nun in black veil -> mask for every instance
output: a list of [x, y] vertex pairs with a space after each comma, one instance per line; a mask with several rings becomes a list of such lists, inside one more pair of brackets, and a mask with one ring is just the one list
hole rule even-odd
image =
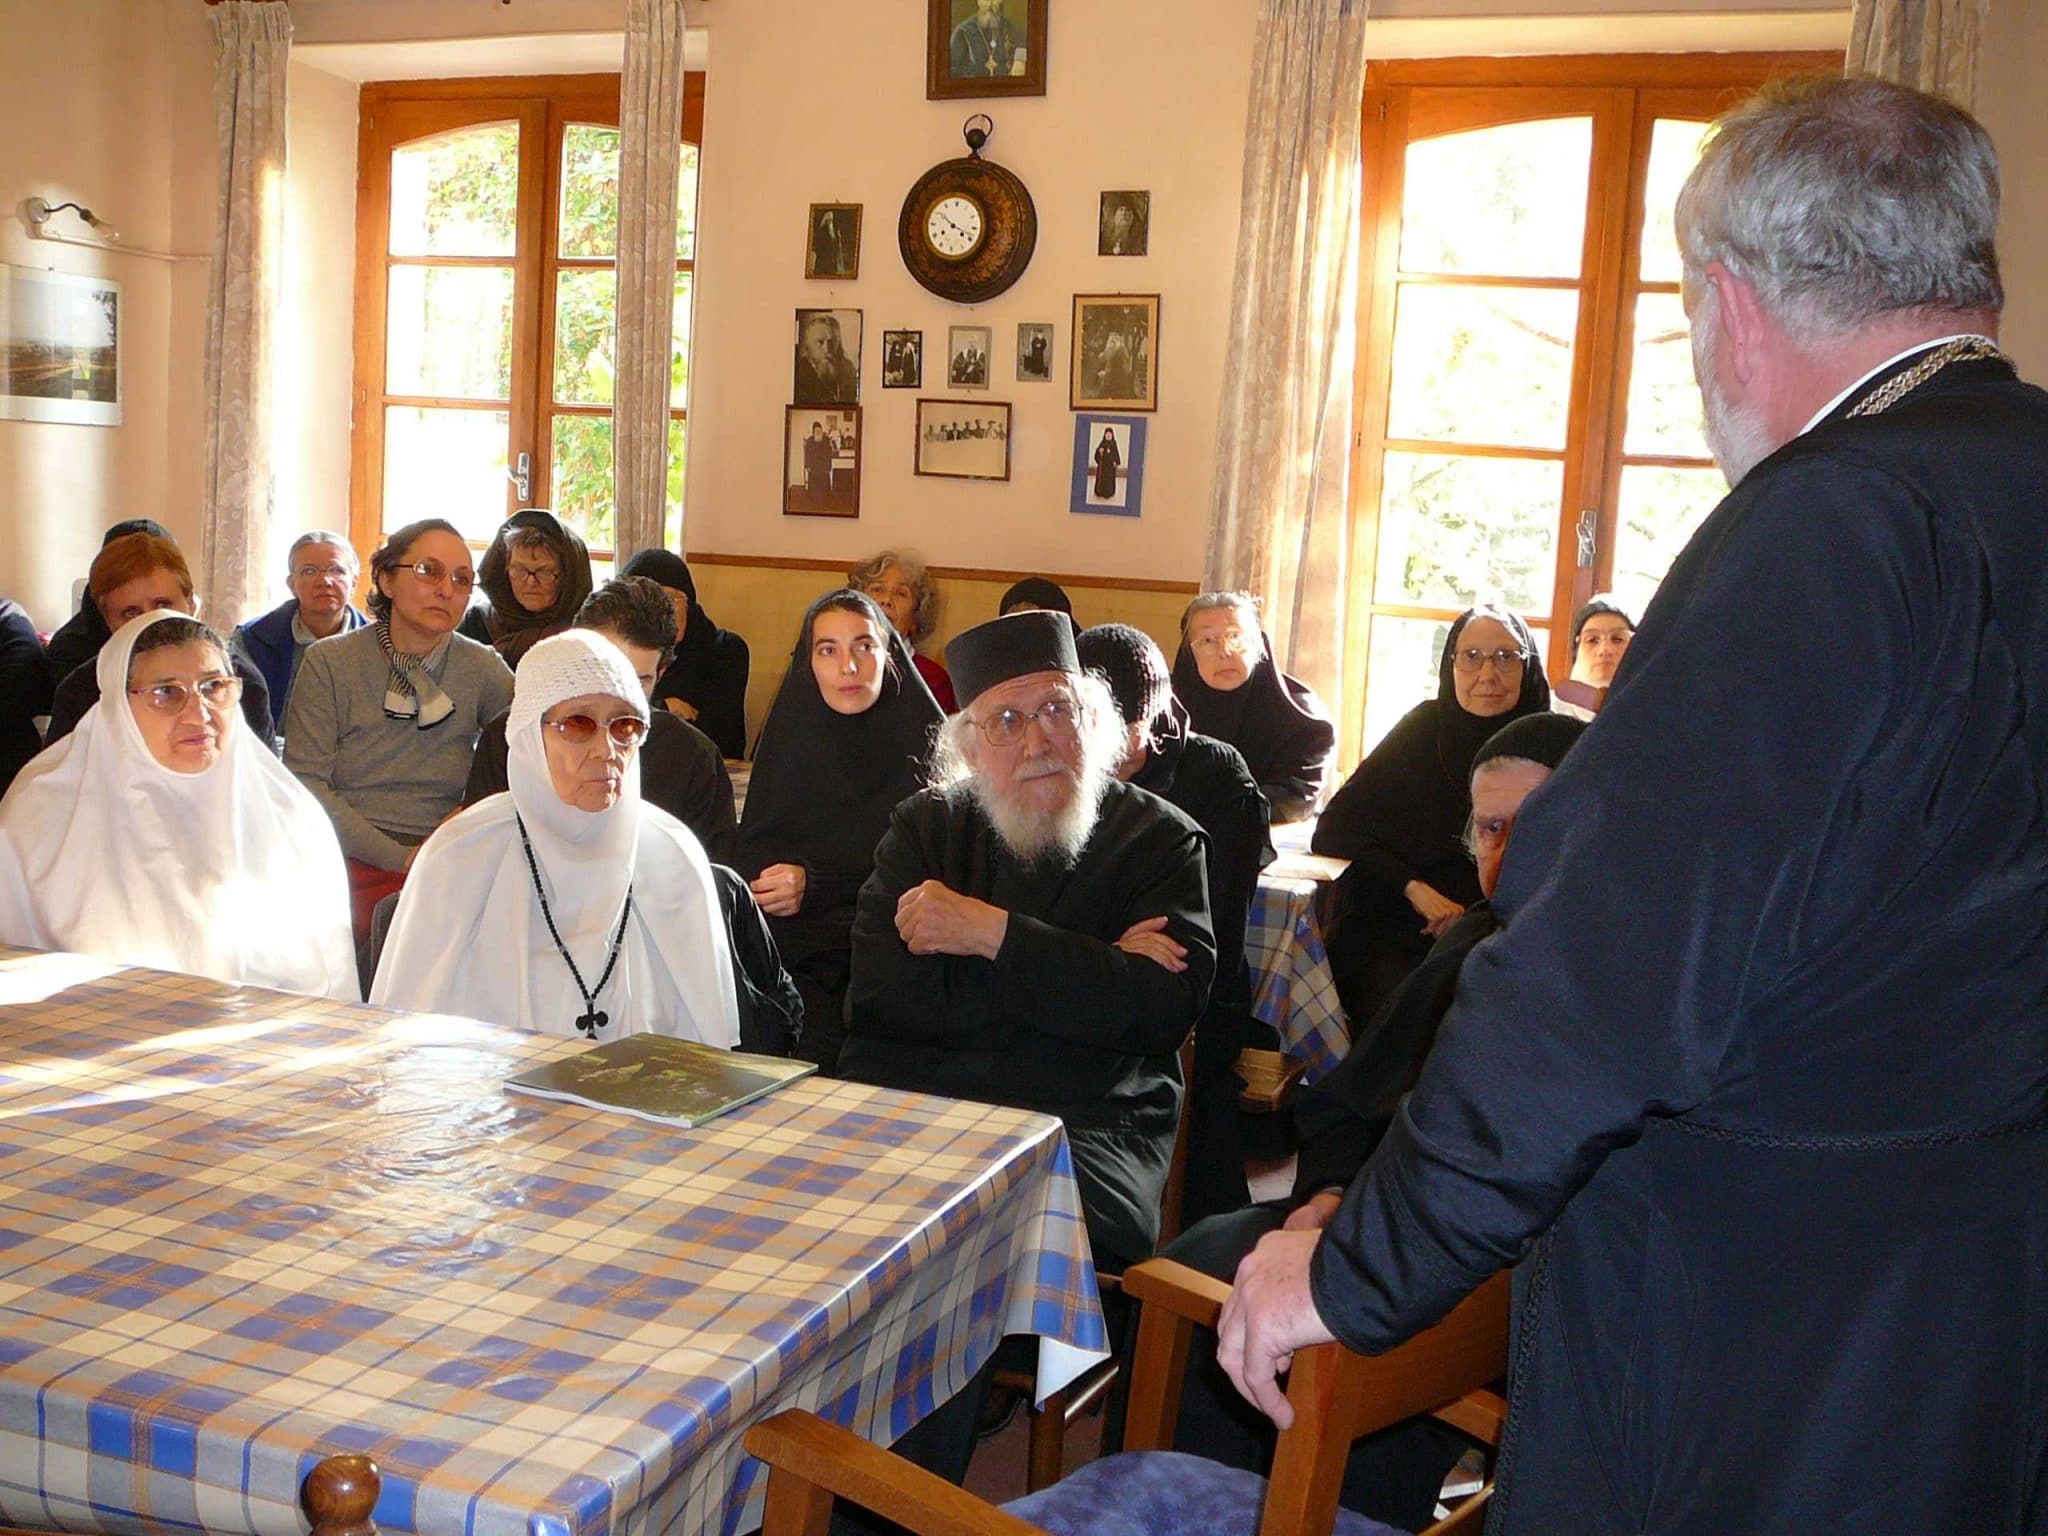
[[681, 716], [709, 736], [724, 758], [736, 760], [745, 756], [745, 703], [750, 667], [750, 651], [743, 637], [716, 625], [698, 602], [695, 581], [683, 557], [664, 549], [642, 549], [630, 558], [620, 574], [650, 578], [667, 590], [677, 616], [679, 634], [673, 659], [656, 684], [652, 703]]
[[1187, 709], [1193, 731], [1236, 746], [1270, 805], [1273, 823], [1295, 822], [1313, 814], [1324, 784], [1335, 743], [1335, 728], [1321, 702], [1308, 686], [1279, 669], [1260, 623], [1256, 602], [1247, 593], [1207, 593], [1192, 601], [1182, 618], [1182, 643], [1171, 674], [1173, 693]]
[[1469, 608], [1452, 625], [1440, 660], [1438, 694], [1412, 708], [1362, 762], [1324, 809], [1313, 836], [1312, 851], [1352, 861], [1337, 887], [1338, 911], [1327, 942], [1333, 975], [1348, 1017], [1360, 1025], [1427, 954], [1432, 943], [1481, 893], [1463, 839], [1471, 809], [1470, 780], [1473, 758], [1486, 740], [1515, 719], [1550, 709], [1550, 692], [1532, 634], [1521, 617], [1495, 606]]
[[909, 647], [870, 598], [849, 588], [821, 596], [805, 614], [787, 671], [758, 739], [736, 861], [767, 918], [783, 960], [803, 997], [805, 1025], [797, 1053], [832, 1071], [844, 1039], [843, 1002], [850, 969], [851, 932], [858, 893], [873, 869], [875, 852], [897, 803], [924, 787], [934, 732], [944, 716], [916, 668]]

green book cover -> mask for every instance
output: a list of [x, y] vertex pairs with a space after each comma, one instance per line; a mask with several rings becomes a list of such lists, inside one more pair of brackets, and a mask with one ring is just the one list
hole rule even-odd
[[596, 1046], [590, 1050], [533, 1068], [506, 1079], [507, 1090], [628, 1113], [649, 1120], [692, 1128], [817, 1070], [815, 1063], [729, 1051], [661, 1034], [642, 1033]]

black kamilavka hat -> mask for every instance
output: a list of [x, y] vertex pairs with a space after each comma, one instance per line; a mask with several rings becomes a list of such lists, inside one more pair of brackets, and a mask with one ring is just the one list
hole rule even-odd
[[1039, 610], [1011, 614], [979, 625], [956, 636], [945, 648], [945, 661], [962, 709], [992, 686], [1036, 672], [1059, 671], [1079, 675], [1081, 669], [1075, 647], [1075, 628], [1066, 614]]

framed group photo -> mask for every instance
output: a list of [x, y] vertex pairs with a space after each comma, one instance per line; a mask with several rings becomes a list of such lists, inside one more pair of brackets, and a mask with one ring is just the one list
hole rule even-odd
[[855, 309], [820, 309], [800, 308], [795, 311], [796, 337], [791, 401], [799, 405], [850, 405], [858, 403], [862, 323], [862, 311]]
[[805, 278], [824, 280], [853, 280], [859, 275], [862, 204], [810, 204], [805, 262]]
[[859, 407], [823, 408], [794, 405], [786, 407], [783, 514], [857, 518], [859, 505], [861, 470], [861, 412]]
[[922, 357], [923, 333], [919, 330], [884, 330], [882, 384], [885, 389], [922, 388]]
[[1010, 403], [919, 398], [916, 409], [917, 438], [914, 465], [916, 475], [983, 480], [1007, 481], [1010, 477], [1011, 408]]
[[927, 100], [1009, 96], [1043, 96], [1046, 92], [1046, 50], [1049, 0], [927, 0]]
[[984, 326], [953, 326], [948, 330], [948, 353], [947, 386], [953, 388], [988, 389], [991, 382], [990, 354], [992, 350], [992, 328]]
[[1083, 413], [1076, 417], [1070, 512], [1136, 517], [1140, 515], [1147, 425], [1143, 417]]
[[1160, 295], [1079, 295], [1074, 296], [1070, 408], [1152, 412], [1157, 409], [1157, 369], [1160, 309]]

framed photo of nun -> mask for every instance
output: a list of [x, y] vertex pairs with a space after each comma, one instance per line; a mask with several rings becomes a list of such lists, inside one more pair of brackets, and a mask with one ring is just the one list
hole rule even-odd
[[1070, 512], [1133, 517], [1140, 516], [1147, 424], [1141, 417], [1084, 413], [1076, 417]]

